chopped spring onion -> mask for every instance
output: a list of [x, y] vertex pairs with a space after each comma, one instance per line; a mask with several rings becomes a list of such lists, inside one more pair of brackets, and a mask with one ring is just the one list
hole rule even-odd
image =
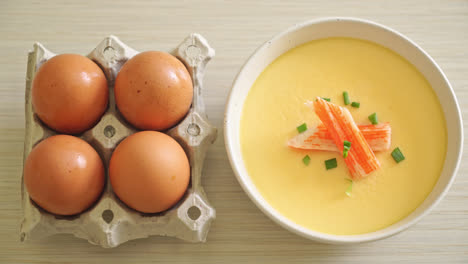
[[373, 125], [374, 125], [378, 124], [378, 120], [377, 115], [378, 114], [374, 113], [370, 115], [369, 114], [368, 118]]
[[346, 181], [347, 179], [350, 183], [350, 184], [346, 190], [345, 193], [349, 198], [351, 195], [353, 184], [353, 180], [347, 178]]
[[344, 145], [343, 150], [343, 156], [345, 159], [348, 155], [348, 153], [351, 147], [351, 142], [345, 140], [343, 144]]
[[349, 149], [346, 149], [346, 147], [343, 151], [343, 156], [345, 159], [348, 155]]
[[308, 154], [307, 156], [306, 154], [302, 160], [303, 162], [306, 166], [309, 165], [311, 159]]
[[307, 125], [308, 124], [305, 123], [301, 124], [301, 125], [297, 127], [297, 131], [300, 133], [301, 133], [307, 130]]
[[351, 142], [345, 140], [343, 144], [344, 144], [344, 148], [350, 149], [351, 145]]
[[327, 170], [332, 169], [337, 167], [337, 162], [336, 158], [334, 158], [332, 159], [326, 160], [325, 162], [325, 166]]
[[360, 107], [360, 103], [358, 102], [352, 102], [351, 105], [352, 107], [359, 108]]
[[398, 147], [394, 149], [391, 154], [394, 160], [398, 163], [404, 160], [405, 158], [401, 151], [400, 151], [399, 147]]
[[343, 93], [344, 103], [345, 105], [349, 105], [351, 103], [348, 92], [344, 91]]
[[330, 102], [332, 100], [329, 98], [322, 97], [322, 99], [327, 101]]

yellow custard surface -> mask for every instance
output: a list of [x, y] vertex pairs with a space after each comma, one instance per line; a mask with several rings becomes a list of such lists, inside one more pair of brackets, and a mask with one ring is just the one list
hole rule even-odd
[[[407, 216], [421, 204], [431, 191], [438, 179], [445, 159], [447, 144], [446, 124], [441, 106], [429, 83], [415, 67], [396, 53], [375, 43], [351, 38], [327, 38], [309, 42], [286, 52], [264, 69], [251, 88], [243, 106], [240, 128], [240, 138], [243, 161], [254, 184], [266, 201], [281, 214], [303, 227], [320, 232], [339, 235], [351, 235], [367, 233], [385, 228]], [[392, 129], [391, 151], [376, 153], [382, 168], [363, 180], [354, 181], [350, 198], [344, 193], [349, 185], [349, 173], [340, 153], [295, 150], [287, 147], [287, 140], [298, 134], [296, 127], [305, 122], [311, 128], [320, 122], [311, 108], [304, 103], [319, 96], [331, 98], [331, 102], [344, 106], [342, 92], [347, 90], [352, 101], [360, 102], [360, 109], [347, 106], [357, 124], [369, 124], [368, 116], [376, 111], [380, 122], [390, 122]], [[399, 147], [407, 159], [397, 164], [389, 154], [395, 147]], [[324, 160], [338, 158], [338, 168], [326, 170]], [[307, 167], [301, 160], [307, 153], [312, 159]]]

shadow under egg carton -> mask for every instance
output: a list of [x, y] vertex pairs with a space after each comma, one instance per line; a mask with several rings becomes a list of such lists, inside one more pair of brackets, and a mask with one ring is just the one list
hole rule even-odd
[[[60, 233], [72, 234], [77, 237], [86, 239], [91, 243], [107, 248], [115, 247], [129, 240], [156, 235], [176, 237], [191, 242], [205, 242], [211, 222], [216, 216], [215, 210], [209, 203], [200, 181], [204, 159], [208, 146], [216, 140], [217, 129], [209, 124], [202, 99], [202, 80], [205, 67], [215, 53], [204, 38], [198, 34], [191, 34], [170, 53], [180, 59], [187, 67], [192, 77], [194, 90], [192, 105], [186, 117], [177, 125], [165, 132], [181, 144], [188, 156], [191, 167], [191, 181], [183, 198], [173, 208], [158, 214], [142, 214], [128, 207], [119, 200], [113, 192], [106, 169], [106, 185], [102, 195], [92, 207], [77, 216], [58, 216], [47, 212], [37, 206], [30, 198], [22, 178], [22, 201], [24, 217], [21, 226], [21, 241], [38, 238]], [[92, 145], [100, 155], [107, 169], [113, 151], [120, 141], [138, 131], [125, 121], [116, 108], [113, 89], [114, 80], [123, 64], [139, 52], [126, 45], [113, 35], [105, 39], [87, 56], [99, 65], [106, 75], [109, 85], [109, 105], [106, 112], [94, 127], [78, 136]], [[35, 145], [40, 141], [57, 133], [46, 126], [35, 115], [31, 100], [31, 86], [36, 70], [46, 61], [56, 55], [37, 42], [33, 51], [29, 53], [26, 80], [26, 129], [24, 151], [24, 161]]]

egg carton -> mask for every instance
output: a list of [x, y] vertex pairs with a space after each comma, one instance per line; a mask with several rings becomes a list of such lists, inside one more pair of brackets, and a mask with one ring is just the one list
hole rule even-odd
[[[183, 198], [169, 210], [156, 214], [144, 214], [131, 209], [118, 199], [114, 193], [106, 170], [106, 185], [102, 195], [92, 207], [77, 216], [59, 216], [46, 212], [35, 204], [30, 198], [22, 178], [22, 205], [24, 215], [20, 230], [20, 241], [37, 239], [59, 233], [70, 234], [106, 248], [112, 248], [130, 240], [156, 235], [176, 237], [191, 242], [205, 242], [212, 221], [216, 217], [215, 210], [208, 201], [201, 183], [202, 168], [207, 149], [216, 139], [217, 129], [208, 122], [202, 97], [202, 81], [206, 65], [216, 53], [201, 35], [195, 33], [190, 35], [170, 53], [180, 59], [186, 66], [192, 76], [194, 92], [192, 104], [187, 116], [177, 125], [165, 132], [181, 144], [188, 156], [191, 167], [191, 181]], [[138, 131], [127, 123], [118, 111], [115, 102], [113, 88], [116, 75], [125, 62], [139, 52], [126, 45], [115, 36], [106, 37], [87, 57], [98, 63], [106, 75], [109, 86], [109, 105], [107, 111], [93, 128], [77, 136], [85, 140], [97, 150], [107, 168], [113, 151], [121, 140]], [[55, 55], [39, 43], [35, 43], [33, 51], [29, 53], [26, 80], [25, 112], [26, 118], [26, 128], [24, 150], [24, 161], [35, 145], [42, 140], [57, 133], [43, 124], [34, 112], [31, 101], [31, 91], [32, 81], [38, 68]]]

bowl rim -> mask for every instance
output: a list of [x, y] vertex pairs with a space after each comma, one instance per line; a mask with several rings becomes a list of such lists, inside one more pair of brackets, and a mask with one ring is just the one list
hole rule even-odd
[[[440, 67], [431, 56], [418, 45], [406, 36], [391, 28], [381, 24], [365, 19], [350, 17], [324, 17], [298, 23], [276, 34], [270, 39], [266, 41], [255, 50], [241, 67], [232, 84], [227, 100], [224, 116], [224, 141], [229, 161], [237, 180], [244, 191], [253, 203], [266, 215], [272, 220], [284, 228], [300, 236], [316, 241], [334, 244], [350, 244], [374, 241], [398, 234], [416, 223], [436, 207], [446, 194], [452, 185], [458, 171], [462, 156], [463, 146], [463, 122], [459, 105], [452, 87], [446, 76]], [[373, 232], [355, 235], [336, 235], [315, 231], [304, 227], [288, 219], [280, 213], [265, 200], [253, 183], [250, 187], [244, 180], [237, 167], [233, 151], [234, 145], [229, 127], [229, 121], [231, 110], [234, 106], [232, 96], [239, 81], [243, 77], [246, 66], [256, 59], [258, 53], [274, 42], [293, 32], [300, 30], [311, 25], [338, 21], [359, 23], [375, 27], [393, 34], [402, 39], [415, 48], [426, 57], [442, 78], [448, 88], [449, 99], [454, 102], [457, 114], [458, 134], [461, 135], [457, 151], [457, 159], [451, 173], [449, 180], [440, 193], [428, 207], [409, 221], [401, 225], [391, 228], [389, 228], [407, 218], [408, 216], [385, 228]]]

